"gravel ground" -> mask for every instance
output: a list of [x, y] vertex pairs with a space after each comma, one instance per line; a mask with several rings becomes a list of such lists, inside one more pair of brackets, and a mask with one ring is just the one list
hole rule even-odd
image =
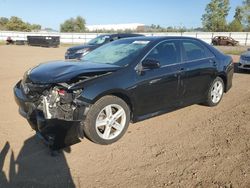
[[[228, 187], [250, 187], [250, 95], [249, 72], [234, 73], [233, 88], [224, 97], [222, 101], [217, 107], [211, 108], [200, 105], [193, 105], [173, 112], [131, 125], [123, 138], [116, 143], [108, 146], [103, 146], [92, 143], [86, 139], [55, 157], [50, 156], [48, 150], [36, 137], [26, 121], [18, 114], [12, 91], [13, 86], [22, 76], [25, 71], [38, 63], [55, 59], [62, 59], [66, 48], [46, 48], [22, 46], [0, 46], [0, 121], [0, 187], [103, 187], [205, 187]], [[236, 62], [238, 57], [234, 56]]]

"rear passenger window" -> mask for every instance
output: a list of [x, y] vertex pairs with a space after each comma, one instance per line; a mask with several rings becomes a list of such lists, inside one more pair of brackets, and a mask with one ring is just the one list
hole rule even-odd
[[207, 56], [206, 51], [204, 47], [198, 43], [190, 41], [185, 41], [181, 44], [183, 44], [184, 52], [185, 52], [184, 55], [184, 60], [187, 61], [191, 61], [200, 59], [207, 58]]
[[148, 54], [147, 59], [154, 59], [159, 61], [161, 65], [162, 66], [166, 65], [175, 64], [180, 62], [178, 46], [175, 41], [166, 41], [168, 42], [163, 42], [161, 43], [157, 46]]

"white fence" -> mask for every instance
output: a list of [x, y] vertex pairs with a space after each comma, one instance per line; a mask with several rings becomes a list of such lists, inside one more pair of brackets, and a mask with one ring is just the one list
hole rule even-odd
[[[27, 40], [27, 36], [60, 36], [60, 42], [63, 43], [73, 43], [71, 44], [80, 43], [85, 43], [92, 39], [101, 34], [102, 33], [68, 33], [46, 32], [24, 32], [4, 31], [0, 31], [0, 42], [2, 39], [2, 41], [6, 40], [9, 36], [14, 40]], [[140, 33], [149, 36], [185, 36], [198, 38], [208, 43], [211, 43], [211, 39], [215, 36], [227, 36], [231, 37], [240, 42], [240, 45], [249, 46], [250, 46], [250, 33], [248, 32], [213, 32], [215, 33], [209, 32], [186, 32], [182, 33]]]

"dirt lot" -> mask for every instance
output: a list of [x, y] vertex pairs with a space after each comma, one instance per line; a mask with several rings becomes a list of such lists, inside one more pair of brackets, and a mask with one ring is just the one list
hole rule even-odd
[[123, 138], [115, 144], [107, 146], [96, 145], [85, 139], [79, 144], [72, 146], [71, 151], [65, 152], [56, 157], [51, 157], [47, 149], [36, 137], [26, 121], [18, 114], [12, 91], [14, 85], [28, 68], [45, 61], [58, 59], [62, 59], [66, 48], [48, 48], [13, 46], [0, 46], [0, 151], [0, 187], [120, 187], [224, 187], [250, 187], [250, 73], [238, 73], [234, 75], [233, 87], [229, 93], [225, 94], [222, 102], [218, 107], [210, 108], [199, 105], [194, 105], [155, 118], [131, 125]]

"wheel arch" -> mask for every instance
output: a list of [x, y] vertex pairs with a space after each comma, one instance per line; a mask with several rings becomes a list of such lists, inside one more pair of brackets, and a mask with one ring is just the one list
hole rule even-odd
[[221, 73], [219, 73], [218, 76], [219, 77], [223, 80], [224, 86], [224, 92], [226, 92], [227, 84], [227, 76], [225, 74]]
[[125, 91], [118, 89], [120, 90], [113, 90], [106, 92], [103, 93], [95, 97], [95, 99], [93, 101], [94, 103], [101, 98], [108, 95], [112, 95], [120, 98], [124, 101], [125, 101], [127, 105], [128, 105], [130, 110], [130, 116], [132, 121], [133, 119], [134, 109], [134, 105], [135, 105], [131, 97], [129, 97], [129, 93], [128, 95]]

